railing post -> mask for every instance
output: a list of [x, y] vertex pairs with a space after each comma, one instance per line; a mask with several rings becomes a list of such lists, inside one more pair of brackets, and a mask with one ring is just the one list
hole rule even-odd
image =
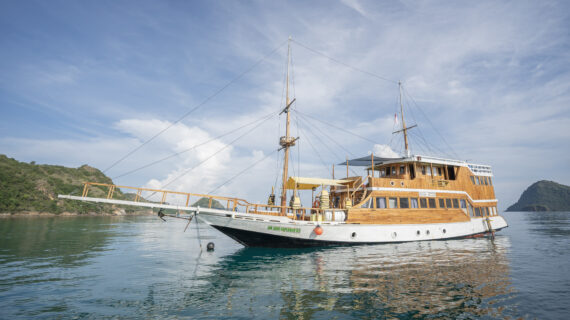
[[187, 208], [189, 206], [190, 198], [190, 194], [187, 194], [186, 205]]

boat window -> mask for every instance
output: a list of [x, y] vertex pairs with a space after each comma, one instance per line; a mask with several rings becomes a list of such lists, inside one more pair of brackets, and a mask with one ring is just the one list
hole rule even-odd
[[442, 176], [443, 175], [442, 170], [442, 168], [440, 167], [438, 167], [437, 170], [439, 176]]
[[429, 208], [436, 208], [436, 202], [434, 198], [429, 198], [428, 200]]
[[476, 185], [480, 185], [480, 180], [478, 176], [477, 176], [475, 180], [476, 181]]
[[480, 208], [476, 207], [475, 210], [476, 217], [477, 216], [481, 216], [481, 213]]
[[462, 199], [460, 199], [460, 207], [462, 208], [466, 208], [466, 200]]
[[452, 203], [451, 199], [445, 199], [446, 203], [446, 207], [448, 208], [452, 208], [452, 204], [451, 201]]
[[412, 208], [418, 208], [418, 199], [416, 198], [412, 198], [410, 199], [411, 207]]
[[427, 167], [427, 175], [430, 176], [431, 176], [431, 167]]
[[409, 168], [408, 169], [410, 173], [410, 177], [411, 179], [415, 179], [416, 175], [415, 165], [413, 164], [409, 164]]
[[474, 176], [470, 176], [472, 183], [475, 184], [475, 180]]
[[437, 171], [438, 168], [437, 167], [433, 167], [433, 171], [432, 172], [433, 176], [437, 176], [438, 174], [438, 169]]
[[425, 198], [420, 198], [420, 207], [423, 208], [427, 208], [427, 199]]
[[459, 208], [459, 203], [458, 199], [453, 199], [453, 207], [455, 208]]
[[381, 177], [385, 177], [386, 176], [386, 172], [385, 168], [382, 168], [380, 171], [380, 175]]
[[485, 215], [488, 216], [489, 216], [489, 208], [488, 207], [484, 207], [485, 211]]
[[407, 198], [400, 198], [400, 208], [409, 208], [409, 199]]
[[396, 167], [391, 167], [392, 171], [392, 175], [396, 175]]
[[445, 200], [443, 199], [439, 199], [439, 207], [441, 208], [445, 208]]
[[386, 208], [386, 198], [384, 197], [377, 197], [376, 200], [376, 208], [378, 208], [382, 209]]
[[424, 165], [421, 167], [422, 175], [426, 175], [426, 166]]
[[395, 208], [399, 207], [397, 205], [397, 198], [389, 198], [389, 208]]
[[387, 167], [386, 170], [386, 176], [390, 176], [390, 171], [391, 171], [390, 167]]
[[455, 167], [456, 166], [448, 166], [447, 168], [447, 172], [449, 180], [456, 180]]
[[489, 185], [492, 185], [491, 177], [488, 177]]
[[371, 199], [367, 199], [369, 200], [367, 201], [363, 204], [362, 203], [361, 208], [370, 208], [371, 206]]
[[399, 173], [401, 175], [405, 174], [405, 166], [401, 165], [403, 166], [400, 166], [400, 170]]
[[468, 203], [468, 207], [471, 218], [472, 217], [474, 216], [474, 212], [473, 207], [469, 204]]

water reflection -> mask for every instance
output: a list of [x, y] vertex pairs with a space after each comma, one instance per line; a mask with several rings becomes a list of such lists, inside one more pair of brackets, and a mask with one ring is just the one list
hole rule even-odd
[[267, 316], [296, 319], [318, 318], [326, 313], [328, 319], [334, 315], [360, 318], [397, 317], [438, 317], [483, 316], [502, 317], [506, 316], [504, 305], [512, 293], [506, 251], [510, 244], [508, 238], [498, 237], [494, 242], [487, 239], [474, 239], [454, 241], [441, 241], [358, 247], [299, 250], [280, 250], [245, 248], [233, 255], [226, 257], [203, 280], [207, 283], [202, 295], [197, 296], [195, 291], [186, 296], [187, 301], [209, 301], [209, 297], [226, 294], [225, 311], [220, 310], [219, 317], [247, 313], [249, 309], [265, 312]]

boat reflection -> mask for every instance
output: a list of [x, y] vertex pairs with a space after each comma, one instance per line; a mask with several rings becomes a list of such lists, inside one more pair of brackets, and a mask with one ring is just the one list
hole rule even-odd
[[224, 258], [211, 274], [210, 283], [215, 285], [215, 290], [225, 291], [227, 295], [226, 311], [235, 314], [252, 302], [241, 299], [240, 290], [248, 290], [248, 297], [255, 296], [258, 303], [281, 306], [278, 317], [301, 319], [318, 317], [320, 311], [346, 316], [366, 318], [419, 317], [477, 317], [481, 316], [504, 317], [511, 313], [503, 307], [512, 294], [508, 262], [506, 252], [510, 246], [509, 238], [499, 237], [493, 241], [486, 239], [473, 239], [423, 242], [355, 247], [344, 247], [320, 249], [286, 250], [245, 248], [230, 256]]

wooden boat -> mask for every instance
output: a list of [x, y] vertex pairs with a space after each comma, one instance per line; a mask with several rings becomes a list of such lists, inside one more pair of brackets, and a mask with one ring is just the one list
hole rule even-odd
[[[246, 246], [287, 247], [369, 244], [447, 239], [483, 236], [507, 227], [507, 222], [499, 215], [493, 184], [493, 174], [490, 166], [470, 163], [463, 161], [411, 154], [409, 149], [407, 131], [414, 127], [406, 127], [400, 91], [400, 109], [402, 129], [398, 131], [404, 135], [405, 155], [397, 158], [383, 158], [372, 155], [345, 161], [347, 176], [342, 179], [294, 177], [288, 175], [289, 152], [298, 138], [290, 136], [290, 110], [292, 103], [289, 97], [289, 66], [287, 70], [286, 106], [282, 111], [286, 116], [285, 136], [280, 138], [280, 145], [284, 155], [280, 204], [275, 204], [275, 194], [270, 195], [268, 204], [255, 204], [238, 198], [93, 183], [86, 183], [82, 196], [60, 195], [59, 198], [168, 209], [189, 212], [193, 216]], [[136, 196], [133, 201], [117, 200], [112, 197], [117, 188], [135, 190]], [[311, 196], [314, 205], [309, 208], [300, 206], [299, 191], [320, 192], [318, 196]], [[108, 188], [107, 198], [89, 197], [89, 189], [94, 186]], [[161, 193], [161, 202], [144, 202], [141, 196], [143, 192]], [[350, 166], [360, 166], [366, 168], [367, 176], [348, 176]], [[190, 206], [190, 198], [209, 198], [208, 207]], [[184, 203], [172, 204], [167, 199], [173, 196], [184, 197]], [[214, 199], [226, 205], [224, 209], [218, 209], [213, 207]], [[292, 194], [291, 201], [287, 204], [288, 194]]]

